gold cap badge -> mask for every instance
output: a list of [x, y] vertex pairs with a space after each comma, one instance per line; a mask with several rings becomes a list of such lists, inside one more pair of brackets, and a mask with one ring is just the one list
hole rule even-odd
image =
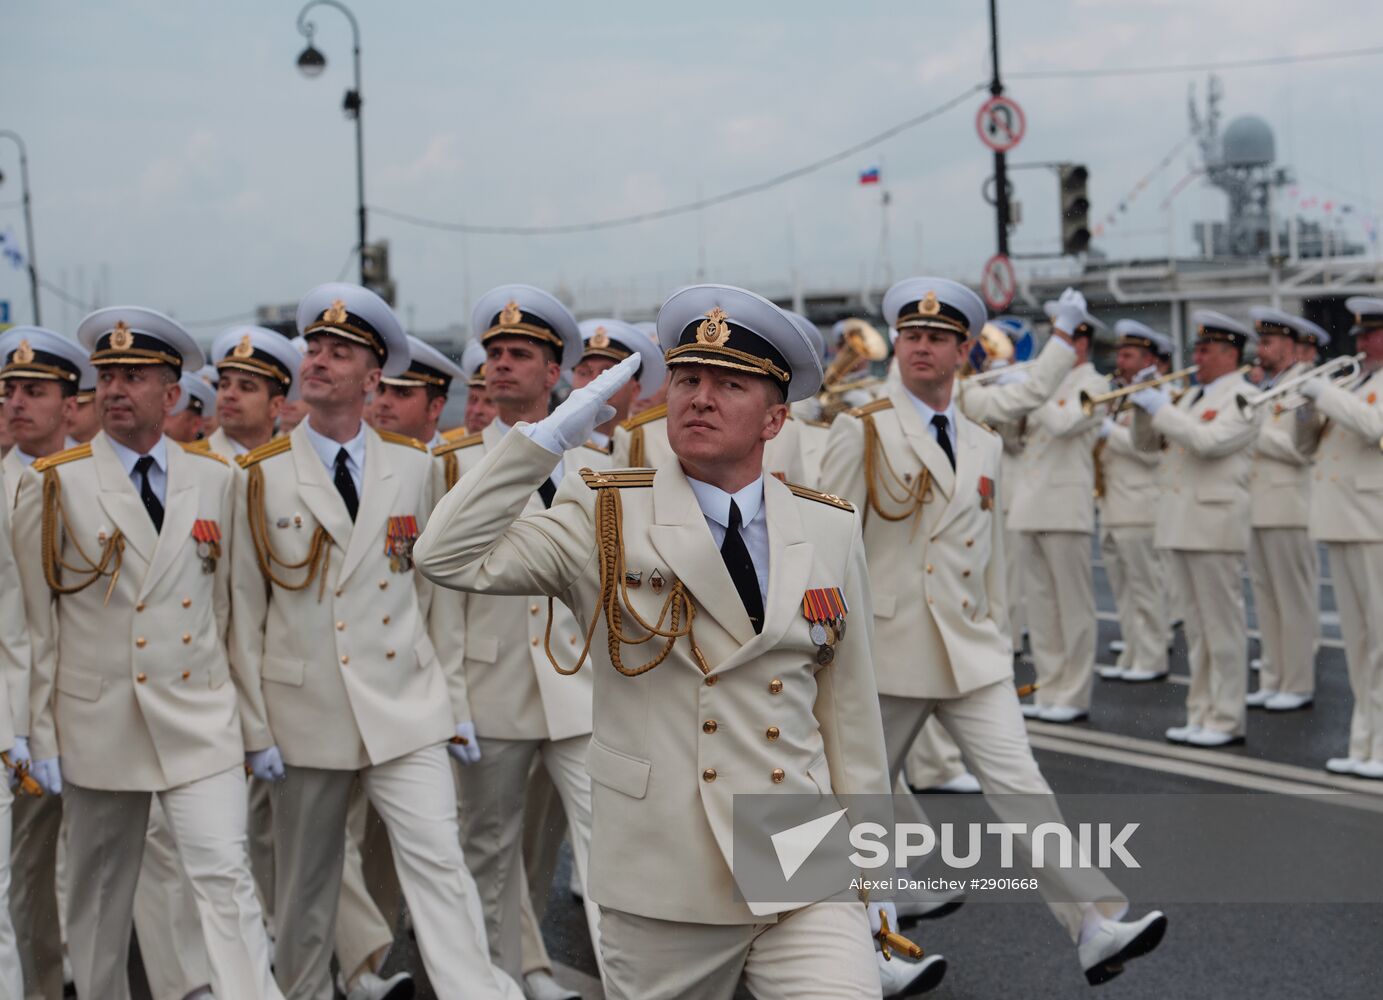
[[937, 296], [935, 292], [929, 290], [919, 304], [919, 313], [930, 316], [936, 316], [940, 311], [940, 304]]
[[516, 301], [509, 300], [500, 314], [499, 320], [500, 324], [505, 326], [514, 325], [520, 323], [522, 318], [522, 312]]
[[13, 355], [13, 362], [19, 364], [30, 364], [34, 359], [34, 352], [30, 344], [27, 339], [21, 339]]
[[348, 315], [343, 300], [339, 299], [335, 299], [323, 315], [323, 321], [332, 324], [339, 324], [347, 321]]
[[706, 313], [707, 318], [700, 323], [697, 329], [696, 337], [698, 343], [710, 346], [721, 346], [728, 340], [730, 332], [725, 311], [717, 306]]
[[597, 327], [589, 342], [590, 347], [599, 349], [608, 348], [610, 341], [605, 326]]
[[122, 351], [130, 348], [133, 343], [133, 335], [127, 323], [122, 320], [116, 323], [111, 334], [110, 345], [113, 349]]
[[239, 340], [232, 352], [232, 356], [238, 359], [245, 359], [251, 357], [253, 353], [253, 346], [250, 334], [246, 333]]

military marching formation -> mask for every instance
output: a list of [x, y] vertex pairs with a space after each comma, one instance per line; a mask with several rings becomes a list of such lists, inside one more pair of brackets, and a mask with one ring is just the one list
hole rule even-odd
[[[566, 839], [606, 997], [730, 999], [742, 983], [757, 998], [912, 996], [935, 988], [947, 970], [944, 957], [888, 958], [879, 945], [956, 902], [825, 899], [787, 904], [757, 900], [732, 862], [732, 807], [737, 794], [886, 795], [901, 785], [985, 792], [1002, 815], [1010, 792], [1057, 805], [1029, 747], [1025, 717], [1066, 725], [1087, 718], [1095, 692], [1167, 677], [1170, 622], [1184, 620], [1191, 669], [1186, 718], [1166, 739], [1208, 749], [1244, 742], [1249, 708], [1294, 712], [1312, 703], [1320, 542], [1329, 552], [1355, 703], [1346, 750], [1329, 771], [1383, 780], [1383, 636], [1367, 595], [1383, 588], [1383, 299], [1349, 299], [1357, 356], [1321, 365], [1329, 333], [1281, 310], [1193, 314], [1195, 367], [1171, 373], [1172, 340], [1132, 318], [1119, 319], [1113, 380], [1091, 363], [1105, 328], [1074, 289], [1050, 305], [1051, 335], [1035, 359], [1019, 365], [973, 291], [943, 278], [909, 277], [883, 298], [889, 340], [860, 320], [837, 324], [830, 347], [814, 324], [743, 288], [698, 284], [671, 295], [651, 325], [575, 317], [556, 297], [529, 285], [501, 285], [477, 300], [461, 365], [406, 333], [385, 301], [358, 285], [323, 284], [300, 301], [296, 340], [257, 326], [228, 329], [205, 352], [175, 320], [141, 307], [99, 309], [70, 336], [30, 326], [0, 336], [9, 449], [0, 472], [0, 743], [11, 778], [0, 799], [0, 996], [58, 1000], [69, 976], [82, 1000], [126, 998], [132, 931], [155, 998], [412, 998], [410, 974], [384, 972], [401, 921], [411, 927], [431, 987], [440, 998], [575, 998], [557, 982], [540, 931], [559, 848]], [[1139, 914], [1103, 874], [1044, 871], [1038, 885], [1092, 986], [1159, 945], [1168, 921], [1158, 910]], [[1116, 594], [1122, 643], [1118, 665], [1097, 669], [1092, 534]], [[1258, 689], [1250, 694], [1241, 570], [1246, 557], [1262, 641]], [[1028, 704], [1013, 683], [1026, 634], [1038, 680]], [[439, 430], [450, 391], [465, 389], [465, 425]], [[920, 819], [918, 799], [900, 795], [898, 819]], [[1244, 378], [1255, 344], [1262, 382]], [[973, 344], [993, 360], [969, 372]]]

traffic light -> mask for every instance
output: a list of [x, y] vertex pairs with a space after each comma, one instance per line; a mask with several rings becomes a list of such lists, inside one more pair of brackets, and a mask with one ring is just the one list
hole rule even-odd
[[362, 283], [392, 306], [395, 301], [396, 287], [389, 274], [389, 246], [387, 240], [365, 245], [363, 252], [362, 269]]
[[1062, 254], [1075, 256], [1085, 251], [1090, 243], [1089, 214], [1090, 205], [1087, 195], [1088, 170], [1083, 164], [1060, 164], [1059, 173], [1060, 197], [1062, 213], [1061, 222]]

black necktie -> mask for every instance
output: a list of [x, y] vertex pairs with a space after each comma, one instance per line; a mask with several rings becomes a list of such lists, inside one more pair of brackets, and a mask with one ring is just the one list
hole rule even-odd
[[1201, 396], [1203, 389], [1201, 385], [1197, 385], [1192, 388], [1189, 398], [1188, 408], [1194, 406]]
[[145, 455], [137, 459], [134, 468], [140, 475], [140, 496], [157, 532], [161, 531], [164, 515], [164, 507], [152, 488], [148, 476], [149, 470], [153, 467], [154, 461], [153, 456]]
[[729, 519], [724, 540], [720, 551], [725, 564], [752, 624], [756, 634], [762, 631], [764, 617], [764, 608], [755, 567], [746, 545], [740, 533], [741, 515], [736, 503], [731, 499]]
[[539, 487], [537, 491], [544, 504], [545, 508], [550, 508], [556, 492], [556, 487], [549, 476]]
[[355, 485], [348, 466], [348, 455], [346, 450], [343, 446], [338, 451], [335, 462], [334, 483], [347, 508], [350, 518], [354, 522], [358, 513], [359, 500]]
[[953, 472], [956, 465], [954, 452], [948, 432], [948, 418], [942, 414], [935, 414], [932, 418], [931, 423], [936, 429], [937, 442], [950, 462]]

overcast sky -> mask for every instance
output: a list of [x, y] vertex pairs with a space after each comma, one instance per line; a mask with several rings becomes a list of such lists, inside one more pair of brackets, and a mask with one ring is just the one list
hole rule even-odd
[[[555, 225], [658, 209], [760, 180], [829, 154], [952, 98], [989, 75], [985, 0], [889, 2], [488, 3], [349, 0], [362, 29], [367, 202], [420, 216], [480, 224]], [[96, 0], [3, 5], [0, 123], [28, 141], [40, 273], [89, 303], [105, 279], [104, 302], [152, 305], [193, 323], [246, 313], [259, 303], [290, 303], [315, 284], [339, 277], [355, 238], [353, 128], [338, 109], [350, 79], [350, 27], [336, 10], [316, 8], [317, 42], [330, 64], [316, 81], [297, 72], [299, 3], [274, 0]], [[891, 197], [889, 259], [894, 277], [921, 271], [974, 281], [994, 244], [993, 215], [978, 191], [992, 164], [974, 132], [979, 93], [954, 110], [845, 161], [762, 194], [679, 218], [579, 236], [458, 236], [372, 216], [370, 237], [389, 239], [401, 313], [424, 331], [464, 319], [470, 301], [494, 283], [518, 280], [570, 291], [578, 308], [646, 306], [698, 275], [780, 293], [796, 270], [809, 288], [857, 288], [866, 273], [881, 274], [879, 189], [857, 185], [859, 170], [878, 164]], [[1369, 0], [1262, 0], [1248, 8], [1239, 0], [999, 0], [1004, 72], [1198, 63], [1358, 48], [1383, 43], [1383, 7]], [[1353, 205], [1352, 236], [1381, 196], [1383, 56], [1224, 72], [1224, 121], [1252, 112], [1276, 130], [1279, 161], [1297, 168], [1301, 195]], [[1075, 160], [1089, 164], [1095, 218], [1112, 209], [1187, 133], [1187, 85], [1204, 95], [1204, 73], [1088, 80], [1010, 80], [1008, 90], [1027, 110], [1028, 134], [1011, 161]], [[1167, 253], [1166, 195], [1197, 163], [1190, 145], [1137, 196], [1098, 245], [1113, 256]], [[1015, 174], [1023, 215], [1014, 250], [1050, 248], [1057, 234], [1056, 182], [1046, 170]], [[1223, 199], [1195, 181], [1174, 202], [1178, 250], [1190, 252], [1190, 219], [1222, 215]], [[12, 144], [0, 143], [0, 226], [22, 237], [17, 160]], [[27, 277], [0, 263], [0, 292], [18, 321], [29, 321]], [[71, 331], [82, 311], [44, 293], [45, 325]]]

